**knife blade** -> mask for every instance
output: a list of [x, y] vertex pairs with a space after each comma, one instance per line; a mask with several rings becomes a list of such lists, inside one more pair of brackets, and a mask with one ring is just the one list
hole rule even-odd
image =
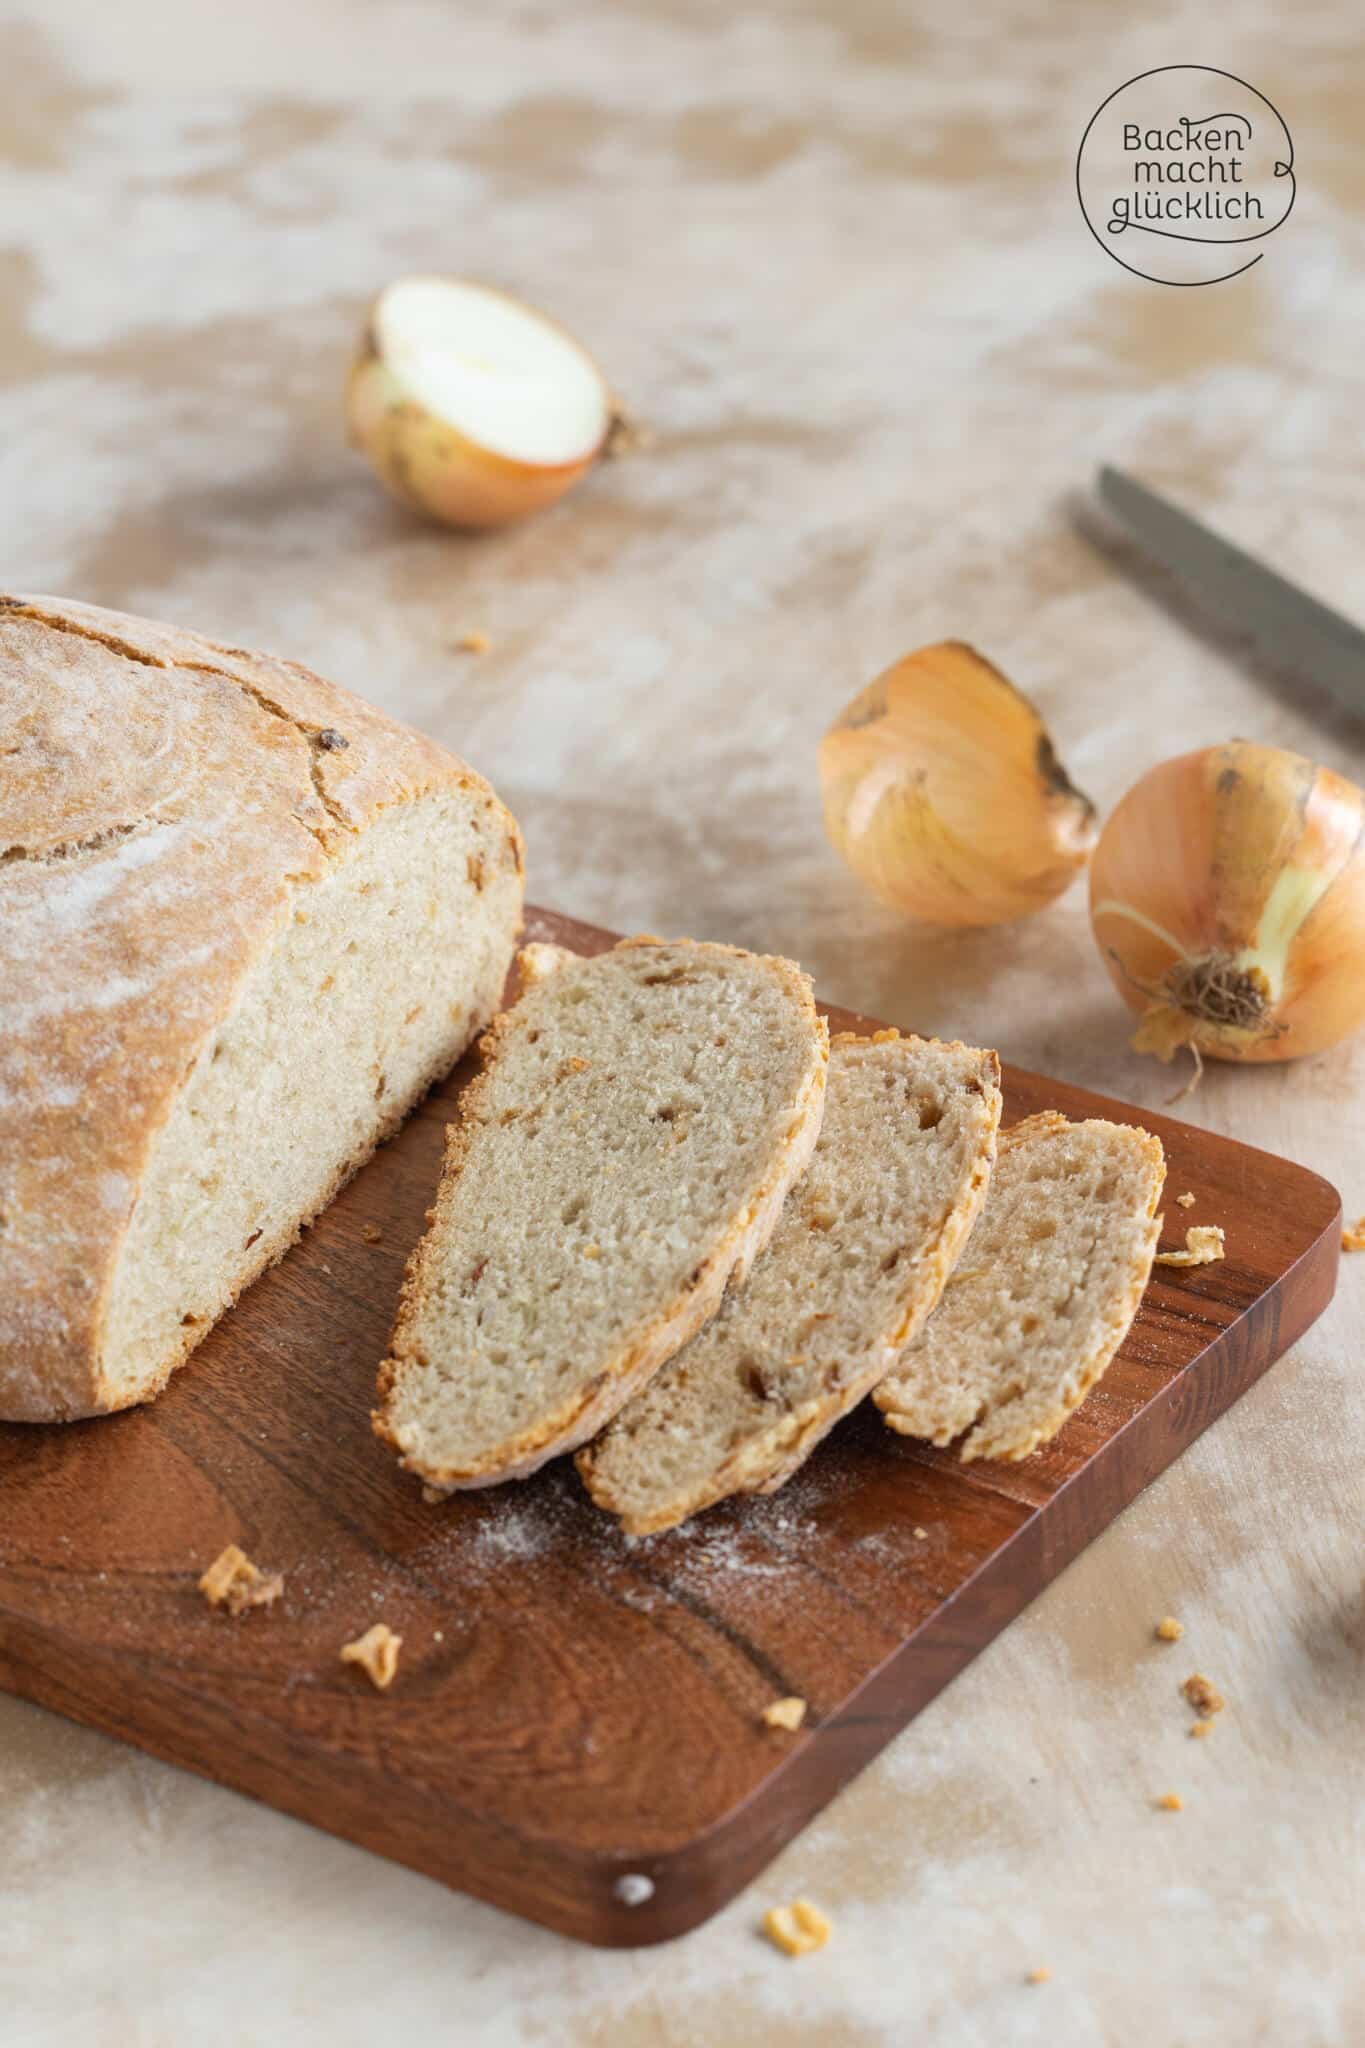
[[1155, 560], [1178, 577], [1198, 599], [1249, 637], [1260, 652], [1329, 690], [1358, 716], [1365, 715], [1365, 631], [1261, 562], [1224, 539], [1139, 482], [1106, 465], [1098, 472], [1099, 497]]

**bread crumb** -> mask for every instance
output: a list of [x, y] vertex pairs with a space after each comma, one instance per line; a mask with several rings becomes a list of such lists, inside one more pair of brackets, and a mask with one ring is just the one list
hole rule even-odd
[[365, 1222], [361, 1228], [361, 1238], [368, 1243], [379, 1243], [382, 1239], [383, 1233], [381, 1227], [372, 1222]]
[[788, 1955], [799, 1956], [815, 1951], [824, 1946], [832, 1930], [832, 1922], [808, 1900], [798, 1898], [791, 1906], [770, 1908], [763, 1918], [763, 1930], [770, 1940]]
[[1178, 1812], [1183, 1810], [1183, 1801], [1180, 1795], [1174, 1792], [1168, 1792], [1160, 1796], [1156, 1803], [1159, 1809], [1172, 1812]]
[[798, 1730], [804, 1721], [808, 1703], [800, 1697], [789, 1696], [771, 1703], [763, 1712], [761, 1718], [765, 1725], [790, 1731]]
[[655, 1883], [645, 1874], [632, 1872], [624, 1874], [617, 1879], [613, 1887], [614, 1896], [624, 1905], [633, 1907], [646, 1903], [655, 1893]]
[[1175, 1617], [1165, 1616], [1156, 1624], [1155, 1634], [1158, 1639], [1167, 1642], [1174, 1642], [1180, 1640], [1184, 1632], [1183, 1625]]
[[915, 1538], [920, 1539], [926, 1539], [928, 1532], [923, 1526], [916, 1526], [912, 1532]]
[[1342, 1249], [1347, 1252], [1358, 1252], [1365, 1251], [1365, 1214], [1356, 1219], [1354, 1223], [1344, 1227], [1342, 1235]]
[[381, 1690], [387, 1689], [396, 1674], [402, 1641], [384, 1622], [373, 1624], [361, 1637], [344, 1645], [340, 1652], [341, 1662], [360, 1664], [375, 1687]]
[[444, 1501], [448, 1498], [447, 1491], [424, 1481], [421, 1490], [421, 1496], [424, 1503], [428, 1505], [434, 1505]]
[[1190, 1267], [1218, 1261], [1225, 1257], [1225, 1233], [1220, 1226], [1193, 1226], [1186, 1231], [1186, 1245], [1184, 1250], [1156, 1254], [1155, 1263], [1171, 1266]]
[[1051, 1968], [1046, 1965], [1038, 1965], [1029, 1971], [1026, 1982], [1032, 1985], [1039, 1985], [1050, 1981], [1052, 1976]]
[[1201, 1719], [1206, 1719], [1223, 1710], [1225, 1701], [1223, 1697], [1207, 1678], [1196, 1672], [1184, 1681], [1180, 1689], [1185, 1698]]
[[481, 630], [469, 630], [460, 635], [455, 644], [457, 651], [480, 655], [490, 651], [492, 643], [488, 634]]
[[198, 1586], [211, 1606], [224, 1606], [234, 1618], [254, 1607], [269, 1607], [283, 1592], [284, 1581], [282, 1574], [262, 1572], [236, 1544], [229, 1544], [198, 1580]]
[[1184, 1192], [1176, 1197], [1177, 1206], [1187, 1209], [1194, 1206], [1197, 1197], [1191, 1192]]
[[1189, 1733], [1191, 1737], [1201, 1739], [1207, 1737], [1212, 1731], [1215, 1725], [1214, 1721], [1210, 1719], [1197, 1720], [1190, 1726]]

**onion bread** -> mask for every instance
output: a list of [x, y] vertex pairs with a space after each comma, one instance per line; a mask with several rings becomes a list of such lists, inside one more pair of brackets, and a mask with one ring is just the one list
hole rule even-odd
[[825, 1115], [812, 1165], [788, 1198], [772, 1240], [743, 1287], [732, 1285], [717, 1316], [623, 1410], [577, 1462], [592, 1497], [635, 1535], [671, 1527], [702, 1507], [737, 1491], [773, 1491], [800, 1466], [831, 1426], [882, 1378], [937, 1301], [987, 1194], [1001, 1104], [996, 1054], [882, 1031], [871, 1041], [844, 1034], [832, 1041]]
[[187, 631], [56, 599], [0, 598], [0, 1415], [0, 1420], [49, 1422], [121, 1408], [152, 1396], [243, 1287], [272, 1262], [487, 1022], [500, 996], [521, 916], [521, 842], [516, 826], [487, 784], [450, 753], [293, 663], [224, 646]]
[[967, 1255], [922, 1333], [875, 1395], [891, 1428], [944, 1446], [968, 1431], [959, 1456], [1022, 1459], [1053, 1436], [1107, 1368], [1134, 1318], [1149, 1277], [1162, 1223], [1157, 1211], [1166, 1174], [1161, 1142], [1146, 1130], [1096, 1119], [1074, 1124], [1055, 1111], [1030, 1117], [1002, 1134], [990, 1194]]
[[569, 956], [556, 971], [528, 973], [524, 995], [484, 1039], [486, 1066], [462, 1098], [429, 1231], [411, 1258], [390, 1353], [381, 1371], [375, 1426], [411, 1469], [439, 1488], [472, 1487], [521, 1476], [592, 1435], [715, 1312], [731, 1274], [742, 1276], [770, 1236], [788, 1189], [805, 1168], [819, 1134], [829, 1043], [806, 977], [792, 963], [715, 945], [638, 938], [590, 960]]

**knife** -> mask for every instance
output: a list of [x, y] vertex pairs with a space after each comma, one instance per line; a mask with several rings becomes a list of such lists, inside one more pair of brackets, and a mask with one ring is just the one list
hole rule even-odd
[[1177, 576], [1212, 609], [1250, 638], [1260, 652], [1328, 689], [1357, 715], [1365, 715], [1365, 631], [1130, 477], [1105, 465], [1098, 475], [1099, 497], [1157, 561]]

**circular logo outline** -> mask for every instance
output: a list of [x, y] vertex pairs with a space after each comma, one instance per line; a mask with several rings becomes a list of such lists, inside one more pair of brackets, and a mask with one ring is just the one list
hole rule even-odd
[[1199, 288], [1241, 276], [1264, 258], [1263, 250], [1235, 269], [1212, 278], [1170, 280], [1145, 271], [1116, 254], [1113, 248], [1103, 239], [1089, 216], [1081, 183], [1081, 167], [1086, 143], [1099, 117], [1118, 96], [1144, 79], [1175, 71], [1198, 71], [1230, 80], [1266, 106], [1278, 122], [1288, 144], [1288, 162], [1275, 164], [1275, 173], [1290, 178], [1290, 202], [1280, 219], [1253, 235], [1208, 238], [1176, 234], [1173, 230], [1147, 229], [1166, 238], [1216, 246], [1260, 240], [1277, 231], [1291, 215], [1297, 196], [1297, 181], [1294, 171], [1295, 150], [1292, 135], [1279, 109], [1266, 96], [1240, 76], [1217, 67], [1198, 64], [1154, 66], [1119, 85], [1105, 98], [1087, 123], [1077, 150], [1074, 178], [1078, 202], [1086, 227], [1102, 250], [1119, 266], [1144, 280], [1182, 289]]

